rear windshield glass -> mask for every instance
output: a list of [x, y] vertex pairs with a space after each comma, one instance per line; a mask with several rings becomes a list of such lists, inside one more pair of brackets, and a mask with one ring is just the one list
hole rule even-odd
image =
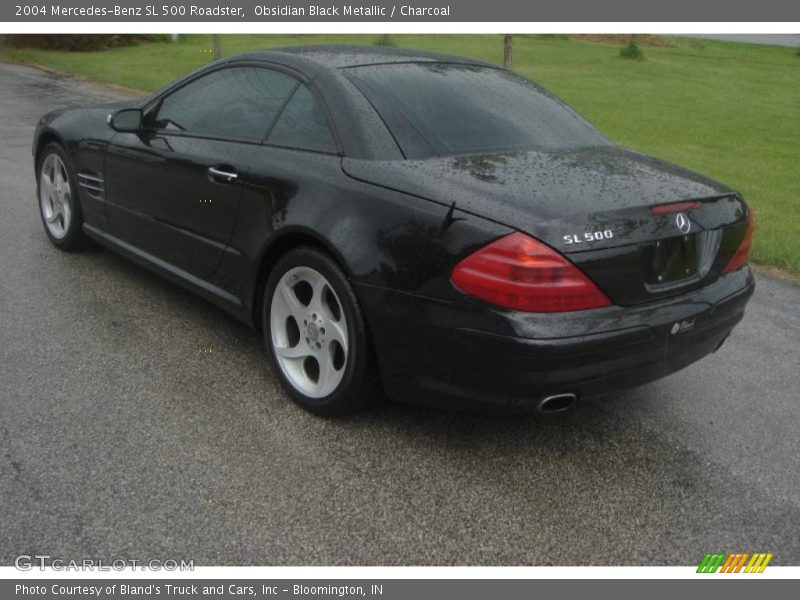
[[345, 73], [371, 102], [394, 136], [406, 156], [412, 158], [441, 155], [470, 154], [533, 149], [561, 149], [594, 146], [608, 143], [606, 138], [574, 111], [537, 85], [508, 71], [486, 67], [440, 63], [406, 63], [366, 66], [345, 69]]

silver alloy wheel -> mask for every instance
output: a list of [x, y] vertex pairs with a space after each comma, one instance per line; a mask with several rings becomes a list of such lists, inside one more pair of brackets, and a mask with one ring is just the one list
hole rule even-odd
[[332, 393], [343, 379], [349, 354], [348, 331], [347, 320], [341, 303], [334, 289], [322, 274], [310, 267], [295, 267], [286, 272], [279, 281], [273, 293], [270, 312], [271, 342], [279, 367], [295, 389], [308, 397], [322, 398]]
[[71, 192], [67, 170], [61, 158], [55, 153], [50, 153], [43, 161], [39, 179], [39, 191], [41, 207], [46, 226], [52, 236], [58, 239], [64, 238], [68, 230], [72, 216], [70, 200], [71, 200]]

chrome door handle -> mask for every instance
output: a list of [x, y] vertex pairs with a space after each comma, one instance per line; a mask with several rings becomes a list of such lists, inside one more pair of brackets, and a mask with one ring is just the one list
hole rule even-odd
[[218, 169], [214, 167], [209, 167], [207, 173], [208, 171], [209, 176], [215, 179], [223, 179], [228, 182], [230, 182], [238, 178], [238, 174], [234, 172], [225, 171]]

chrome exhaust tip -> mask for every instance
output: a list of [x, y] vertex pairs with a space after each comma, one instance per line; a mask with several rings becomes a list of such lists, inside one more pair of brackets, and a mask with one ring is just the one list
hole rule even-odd
[[542, 399], [537, 406], [538, 413], [549, 414], [561, 412], [568, 410], [574, 406], [578, 399], [576, 394], [572, 393], [562, 393], [549, 396]]

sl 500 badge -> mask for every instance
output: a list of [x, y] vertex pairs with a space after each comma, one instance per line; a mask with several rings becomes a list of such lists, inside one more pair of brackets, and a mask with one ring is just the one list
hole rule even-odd
[[565, 241], [566, 245], [600, 241], [613, 238], [614, 237], [612, 229], [599, 230], [601, 231], [585, 232], [582, 234], [568, 234], [563, 236], [564, 243]]

